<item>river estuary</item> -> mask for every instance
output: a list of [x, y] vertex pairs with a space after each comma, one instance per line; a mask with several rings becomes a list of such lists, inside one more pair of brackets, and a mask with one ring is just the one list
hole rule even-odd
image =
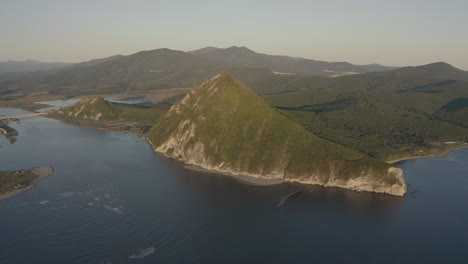
[[[49, 118], [39, 117], [9, 123], [20, 133], [18, 139], [13, 145], [0, 136], [0, 170], [28, 169], [32, 167], [51, 165], [56, 169], [54, 174], [38, 183], [36, 187], [22, 194], [0, 202], [0, 263], [190, 263], [451, 263], [468, 263], [468, 149], [452, 152], [445, 158], [416, 159], [399, 163], [404, 171], [410, 192], [403, 198], [367, 193], [359, 193], [340, 189], [290, 184], [259, 186], [244, 184], [228, 176], [185, 169], [181, 163], [159, 156], [139, 137], [132, 134], [105, 131], [69, 125]], [[0, 115], [18, 115], [28, 113], [23, 110], [0, 108]]]

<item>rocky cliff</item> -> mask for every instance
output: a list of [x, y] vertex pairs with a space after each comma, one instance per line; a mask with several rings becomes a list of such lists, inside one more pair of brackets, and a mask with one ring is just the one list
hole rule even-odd
[[148, 138], [154, 149], [170, 157], [211, 170], [271, 179], [280, 179], [296, 182], [346, 188], [354, 190], [384, 193], [401, 196], [405, 194], [406, 188], [401, 169], [351, 149], [315, 136], [268, 105], [250, 89], [225, 72], [217, 76], [195, 88], [182, 100], [173, 106], [169, 111], [153, 128]]

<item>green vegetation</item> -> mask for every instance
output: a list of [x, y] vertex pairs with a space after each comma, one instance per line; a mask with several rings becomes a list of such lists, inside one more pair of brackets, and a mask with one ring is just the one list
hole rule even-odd
[[178, 100], [179, 96], [175, 96], [154, 104], [149, 103], [143, 104], [128, 104], [108, 102], [101, 97], [94, 97], [82, 100], [74, 105], [49, 113], [48, 117], [56, 118], [68, 123], [105, 129], [119, 131], [128, 131], [140, 135], [144, 135], [167, 111], [172, 105], [174, 100]]
[[0, 194], [3, 194], [7, 192], [22, 188], [29, 186], [35, 182], [39, 177], [39, 176], [29, 171], [25, 170], [19, 170], [15, 171], [0, 171]]
[[[128, 92], [133, 95], [144, 95], [153, 91], [179, 87], [192, 87], [220, 72], [227, 71], [245, 83], [285, 116], [299, 123], [305, 128], [319, 137], [347, 146], [377, 158], [391, 160], [405, 156], [428, 155], [435, 149], [444, 149], [443, 142], [464, 142], [468, 140], [468, 109], [466, 101], [468, 97], [468, 73], [441, 62], [415, 67], [408, 67], [377, 73], [352, 75], [335, 78], [324, 78], [319, 76], [335, 76], [339, 71], [358, 72], [381, 71], [390, 69], [376, 65], [358, 67], [347, 63], [330, 63], [279, 56], [273, 56], [256, 53], [244, 47], [232, 47], [227, 49], [209, 48], [187, 53], [166, 49], [141, 52], [127, 56], [118, 56], [76, 65], [48, 73], [21, 79], [0, 82], [0, 105], [31, 110], [43, 107], [32, 103], [33, 97], [29, 98], [28, 94], [40, 94], [44, 96], [66, 96], [106, 94]], [[97, 126], [103, 123], [128, 122], [124, 127], [135, 129], [134, 122], [150, 126], [159, 120], [180, 97], [156, 104], [132, 106], [107, 103], [101, 100], [94, 106], [81, 110], [78, 105], [59, 115], [61, 119], [70, 122], [87, 122], [83, 125]]]
[[183, 100], [174, 106], [168, 114], [155, 125], [149, 136], [150, 141], [156, 149], [170, 156], [210, 168], [217, 166], [222, 169], [268, 177], [278, 175], [285, 179], [328, 184], [339, 182], [344, 186], [349, 180], [367, 176], [371, 178], [370, 183], [389, 187], [395, 184], [401, 187], [405, 184], [388, 172], [391, 165], [352, 149], [316, 136], [275, 110], [249, 88], [228, 74], [221, 74], [191, 91]]
[[124, 121], [148, 123], [154, 123], [158, 121], [165, 112], [169, 109], [170, 105], [164, 101], [164, 104], [137, 104], [133, 105], [127, 104], [108, 102], [101, 97], [94, 97], [92, 98], [83, 100], [72, 106], [61, 109], [55, 112], [56, 114], [72, 118], [93, 120], [97, 121], [101, 120], [106, 121]]
[[[422, 66], [423, 70], [414, 67], [373, 75], [359, 75], [328, 79], [316, 77], [299, 79], [288, 83], [283, 89], [291, 92], [264, 95], [265, 100], [279, 109], [287, 116], [318, 136], [337, 142], [382, 159], [391, 160], [406, 156], [429, 155], [436, 149], [444, 149], [443, 142], [464, 142], [468, 140], [468, 82], [450, 79], [457, 76], [463, 79], [463, 74], [457, 69], [452, 73], [449, 65], [439, 63], [434, 65]], [[431, 68], [432, 72], [426, 73]]]
[[445, 105], [438, 111], [433, 115], [437, 118], [463, 127], [468, 128], [468, 98], [458, 98], [449, 102]]
[[[225, 49], [206, 49], [202, 52], [185, 52], [167, 49], [160, 49], [140, 52], [126, 56], [117, 56], [95, 60], [41, 73], [33, 73], [5, 78], [10, 81], [6, 83], [0, 82], [0, 96], [7, 96], [3, 92], [14, 93], [13, 91], [28, 94], [35, 92], [48, 92], [48, 95], [61, 96], [71, 96], [113, 94], [134, 91], [145, 92], [155, 90], [192, 87], [213, 76], [222, 72], [229, 72], [249, 85], [253, 81], [264, 82], [277, 77], [273, 72], [287, 73], [308, 76], [331, 76], [355, 72], [361, 73], [386, 70], [392, 68], [376, 65], [355, 65], [343, 62], [334, 63], [281, 56], [275, 56], [257, 53], [244, 47], [232, 47]], [[15, 95], [10, 98], [17, 98], [22, 96]]]

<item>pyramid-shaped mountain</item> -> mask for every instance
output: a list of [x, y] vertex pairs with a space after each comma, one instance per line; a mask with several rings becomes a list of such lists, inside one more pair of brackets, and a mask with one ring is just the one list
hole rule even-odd
[[407, 191], [401, 169], [354, 150], [318, 137], [284, 116], [265, 102], [250, 89], [238, 80], [226, 73], [223, 73], [193, 89], [185, 98], [173, 106], [167, 114], [153, 128], [149, 136], [149, 140], [155, 150], [173, 158], [211, 170], [248, 176], [338, 187], [356, 190], [402, 195]]

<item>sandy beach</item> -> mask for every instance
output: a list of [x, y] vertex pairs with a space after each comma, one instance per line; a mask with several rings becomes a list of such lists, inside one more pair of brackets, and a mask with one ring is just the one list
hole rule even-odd
[[53, 174], [54, 168], [51, 166], [45, 166], [41, 167], [36, 167], [31, 169], [30, 171], [34, 174], [38, 176], [34, 183], [24, 188], [14, 190], [6, 193], [0, 194], [0, 200], [4, 200], [10, 198], [27, 191], [33, 188], [37, 182]]

